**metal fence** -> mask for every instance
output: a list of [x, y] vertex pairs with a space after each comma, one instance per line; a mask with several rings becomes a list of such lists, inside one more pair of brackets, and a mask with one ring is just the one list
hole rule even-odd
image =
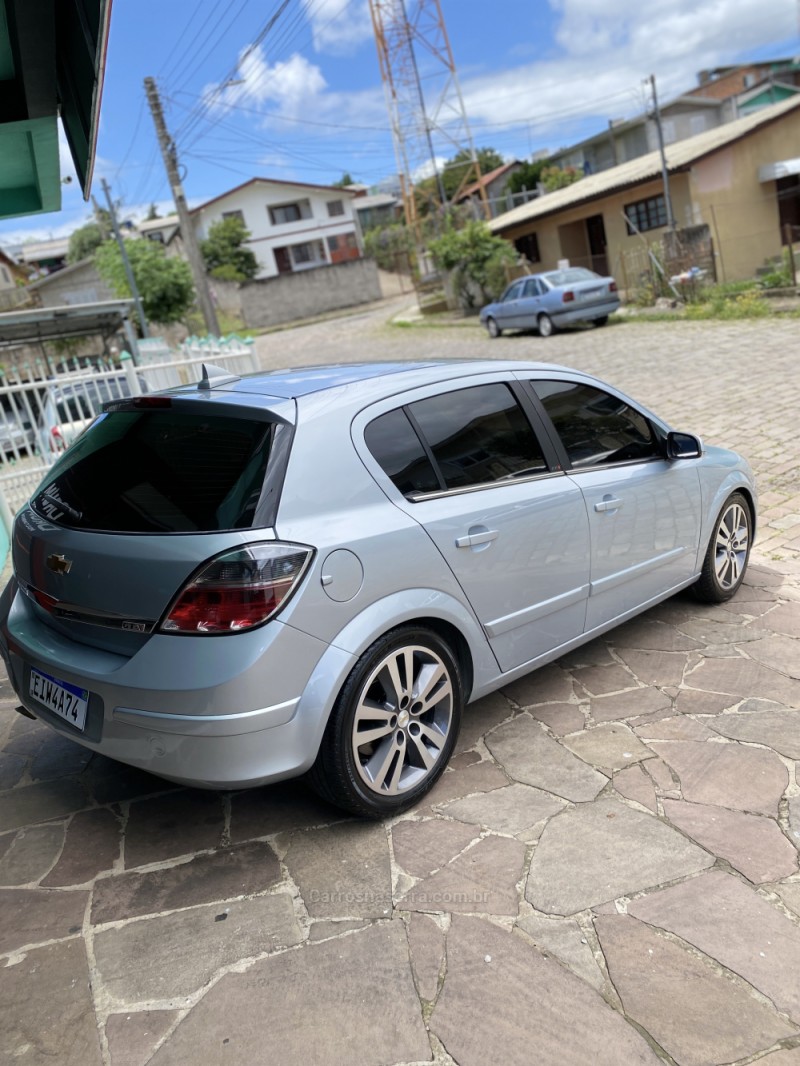
[[72, 441], [96, 416], [107, 402], [198, 381], [203, 363], [218, 363], [235, 374], [251, 373], [258, 368], [252, 344], [237, 338], [205, 340], [191, 338], [175, 351], [161, 341], [140, 342], [140, 363], [137, 367], [129, 357], [117, 365], [81, 366], [77, 359], [62, 365], [59, 373], [49, 374], [43, 362], [5, 370], [0, 379], [0, 520], [10, 535], [13, 516], [35, 490], [50, 468]]

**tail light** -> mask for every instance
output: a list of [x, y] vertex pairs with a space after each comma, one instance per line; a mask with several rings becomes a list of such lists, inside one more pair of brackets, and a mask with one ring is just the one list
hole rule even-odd
[[575, 295], [573, 291], [568, 290], [563, 293], [562, 298], [563, 303], [571, 302], [575, 300]]
[[214, 635], [248, 630], [263, 624], [278, 613], [298, 586], [313, 555], [313, 549], [306, 546], [279, 542], [265, 542], [228, 552], [209, 561], [179, 592], [160, 626], [161, 631], [177, 634]]
[[609, 286], [609, 291], [614, 292], [618, 291], [617, 290], [617, 286], [616, 281], [612, 280]]
[[50, 445], [51, 451], [56, 452], [63, 450], [65, 450], [66, 446], [60, 428], [57, 426], [53, 426], [50, 431], [51, 438], [50, 441]]

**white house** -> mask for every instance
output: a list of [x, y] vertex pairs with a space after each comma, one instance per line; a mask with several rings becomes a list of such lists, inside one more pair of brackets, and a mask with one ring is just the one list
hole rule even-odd
[[205, 239], [213, 222], [230, 217], [240, 217], [250, 234], [247, 244], [256, 255], [260, 268], [257, 277], [267, 278], [360, 258], [361, 254], [358, 225], [353, 204], [356, 194], [349, 190], [336, 187], [254, 178], [192, 210], [198, 238]]

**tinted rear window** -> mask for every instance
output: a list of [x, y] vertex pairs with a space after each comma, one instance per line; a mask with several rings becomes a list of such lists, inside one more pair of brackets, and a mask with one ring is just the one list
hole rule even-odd
[[32, 500], [35, 511], [66, 526], [115, 532], [196, 532], [251, 527], [263, 484], [274, 428], [270, 422], [228, 417], [216, 417], [167, 409], [152, 411], [122, 411], [103, 414], [50, 471]]

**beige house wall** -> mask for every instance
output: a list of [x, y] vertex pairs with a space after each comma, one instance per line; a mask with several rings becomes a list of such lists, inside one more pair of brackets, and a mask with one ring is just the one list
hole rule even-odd
[[[720, 281], [740, 280], [752, 277], [765, 260], [782, 254], [776, 182], [759, 182], [759, 167], [797, 156], [796, 145], [800, 144], [800, 109], [695, 162], [686, 172], [671, 174], [669, 182], [674, 218], [679, 228], [704, 224], [710, 228], [716, 255], [717, 274]], [[661, 177], [619, 192], [542, 217], [532, 219], [502, 232], [508, 240], [535, 233], [541, 257], [536, 269], [552, 269], [565, 257], [573, 264], [592, 267], [585, 224], [588, 218], [602, 214], [605, 229], [609, 272], [616, 275], [621, 287], [628, 288], [623, 262], [626, 253], [661, 241], [667, 227], [650, 230], [641, 236], [627, 234], [624, 206], [664, 193]]]
[[701, 220], [710, 226], [717, 253], [717, 267], [720, 280], [738, 280], [750, 277], [765, 260], [781, 254], [781, 240], [778, 205], [775, 181], [759, 183], [759, 167], [796, 156], [800, 138], [800, 114], [793, 112], [783, 120], [759, 129], [748, 137], [698, 162], [693, 166], [691, 178], [692, 196]]

